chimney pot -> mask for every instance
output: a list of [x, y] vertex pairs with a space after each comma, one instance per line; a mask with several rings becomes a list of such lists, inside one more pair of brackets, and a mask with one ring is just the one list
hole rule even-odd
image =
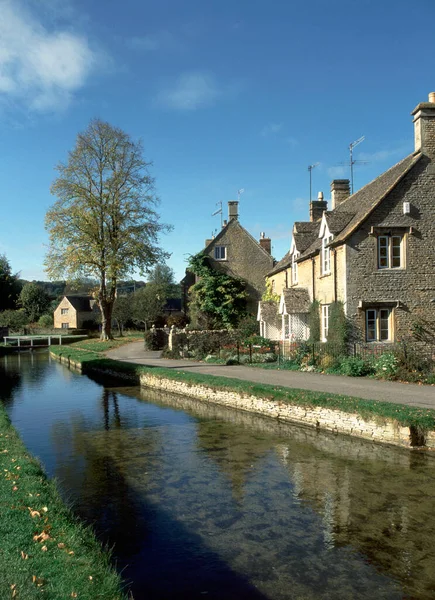
[[318, 194], [318, 201], [323, 201], [324, 197], [323, 192], [319, 191]]

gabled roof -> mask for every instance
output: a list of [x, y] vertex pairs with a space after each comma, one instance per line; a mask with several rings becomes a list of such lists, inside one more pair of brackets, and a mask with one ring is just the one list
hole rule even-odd
[[257, 320], [259, 321], [261, 320], [271, 324], [278, 323], [280, 319], [278, 312], [278, 303], [271, 300], [266, 301], [260, 301], [258, 304], [258, 309]]
[[310, 297], [306, 288], [286, 288], [282, 291], [279, 309], [280, 314], [308, 313], [310, 305]]
[[93, 309], [93, 305], [96, 301], [90, 296], [79, 296], [67, 295], [65, 297], [73, 307], [79, 312], [91, 312]]
[[293, 232], [296, 233], [300, 234], [305, 233], [312, 233], [313, 231], [316, 227], [316, 222], [306, 221], [308, 222], [295, 222], [293, 228]]
[[335, 245], [347, 239], [365, 220], [371, 213], [382, 201], [400, 182], [409, 171], [415, 166], [422, 156], [420, 152], [418, 155], [411, 154], [362, 188], [339, 205], [333, 212], [337, 214], [344, 213], [354, 213], [354, 217], [350, 220], [336, 236], [331, 245]]
[[216, 236], [215, 238], [211, 240], [205, 247], [202, 252], [206, 252], [219, 242], [226, 232], [231, 228], [238, 228], [248, 237], [253, 241], [256, 245], [268, 258], [272, 259], [271, 254], [265, 250], [257, 240], [242, 226], [238, 220], [233, 218], [226, 224]]
[[314, 228], [312, 232], [294, 233], [293, 236], [295, 244], [297, 250], [300, 254], [304, 253], [306, 249], [310, 246], [313, 241], [313, 234], [315, 230]]
[[267, 277], [271, 276], [287, 268], [291, 265], [291, 253], [288, 251], [285, 255], [275, 266], [267, 275]]
[[341, 212], [336, 210], [331, 211], [327, 211], [324, 213], [326, 222], [330, 233], [335, 235], [342, 231], [351, 220], [355, 217], [355, 213], [345, 212]]

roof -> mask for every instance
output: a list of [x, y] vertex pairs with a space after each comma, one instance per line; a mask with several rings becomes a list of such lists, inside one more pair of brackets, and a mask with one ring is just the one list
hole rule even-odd
[[335, 235], [342, 231], [347, 224], [355, 217], [355, 213], [346, 212], [338, 211], [337, 209], [332, 211], [326, 211], [325, 216], [328, 227], [331, 234]]
[[271, 276], [277, 273], [290, 266], [291, 264], [291, 255], [288, 251], [285, 255], [275, 266], [267, 275], [267, 277]]
[[305, 233], [312, 233], [316, 226], [315, 222], [308, 221], [306, 222], [295, 222], [294, 225], [293, 229], [294, 233], [302, 234]]
[[423, 155], [420, 153], [416, 155], [411, 154], [355, 193], [346, 200], [337, 206], [333, 213], [354, 213], [354, 217], [347, 223], [333, 241], [333, 245], [343, 241], [349, 237], [364, 221], [370, 214], [382, 201], [399, 183], [403, 178], [417, 163]]
[[240, 223], [237, 218], [232, 218], [221, 230], [216, 236], [216, 237], [209, 242], [205, 247], [202, 252], [207, 252], [207, 250], [216, 244], [223, 237], [225, 232], [231, 227], [235, 227], [238, 226], [246, 236], [248, 236], [267, 257], [273, 260], [270, 253], [262, 247], [258, 240], [255, 239]]
[[271, 300], [266, 301], [260, 301], [259, 304], [258, 316], [257, 320], [261, 320], [272, 324], [280, 318], [278, 314], [278, 303]]
[[308, 313], [311, 302], [307, 288], [285, 288], [282, 293], [280, 305], [284, 310], [282, 312], [289, 314], [302, 313]]
[[71, 296], [69, 295], [65, 297], [75, 309], [79, 312], [92, 312], [92, 306], [91, 302], [93, 303], [96, 301], [90, 296]]

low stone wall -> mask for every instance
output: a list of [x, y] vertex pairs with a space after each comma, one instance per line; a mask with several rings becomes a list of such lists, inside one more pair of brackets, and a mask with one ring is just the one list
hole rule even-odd
[[[139, 378], [141, 386], [198, 399], [199, 400], [272, 418], [284, 422], [294, 423], [315, 428], [319, 431], [324, 431], [336, 434], [340, 433], [375, 442], [409, 448], [417, 446], [426, 449], [435, 450], [435, 431], [430, 431], [425, 434], [424, 438], [416, 436], [409, 426], [402, 426], [396, 421], [379, 417], [365, 419], [361, 415], [320, 407], [299, 406], [261, 398], [235, 391], [214, 389], [205, 385], [192, 384], [181, 381], [154, 376], [150, 373], [142, 373]], [[60, 357], [52, 355], [63, 363], [82, 372], [81, 364], [65, 357]], [[119, 375], [111, 370], [109, 375]]]
[[[410, 428], [402, 426], [396, 422], [380, 418], [365, 420], [360, 415], [319, 407], [306, 407], [271, 401], [254, 396], [250, 396], [227, 390], [216, 390], [200, 385], [193, 385], [178, 381], [156, 377], [150, 374], [141, 374], [140, 379], [141, 385], [177, 394], [181, 394], [222, 405], [263, 415], [284, 421], [307, 425], [336, 434], [340, 433], [388, 444], [392, 444], [408, 448], [412, 447], [411, 442]], [[435, 431], [431, 439], [435, 446]]]

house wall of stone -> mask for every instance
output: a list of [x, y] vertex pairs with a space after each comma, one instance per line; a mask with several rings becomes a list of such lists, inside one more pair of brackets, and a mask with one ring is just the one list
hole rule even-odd
[[[435, 326], [435, 292], [435, 164], [424, 156], [413, 169], [370, 216], [349, 241], [347, 253], [348, 280], [347, 285], [347, 312], [356, 326], [356, 332], [363, 340], [365, 336], [364, 310], [358, 307], [360, 301], [369, 303], [384, 302], [400, 302], [400, 307], [394, 309], [393, 315], [395, 339], [408, 339], [413, 323], [422, 321], [434, 330]], [[413, 227], [413, 234], [405, 233], [405, 267], [401, 269], [377, 269], [377, 236], [370, 234], [372, 227], [395, 227], [393, 226]], [[411, 213], [407, 215], [403, 214], [403, 201], [411, 202]]]
[[[247, 282], [246, 289], [249, 295], [248, 308], [251, 312], [255, 314], [257, 310], [257, 304], [265, 290], [265, 276], [273, 269], [273, 258], [260, 247], [259, 243], [255, 240], [242, 228], [237, 220], [232, 220], [227, 227], [222, 236], [207, 248], [207, 254], [211, 260], [212, 267], [217, 270], [222, 271], [232, 276], [241, 278]], [[226, 246], [227, 259], [223, 261], [215, 260], [214, 255], [214, 250], [215, 246]]]
[[279, 272], [267, 278], [270, 282], [274, 282], [272, 290], [274, 294], [280, 295], [283, 289], [287, 287], [286, 281], [291, 282], [291, 268]]
[[[54, 312], [54, 328], [62, 328], [63, 324], [68, 323], [68, 328], [78, 328], [77, 321], [77, 312], [75, 308], [70, 303], [67, 298], [63, 298], [62, 300]], [[62, 309], [67, 309], [68, 313], [64, 315], [61, 315]]]

